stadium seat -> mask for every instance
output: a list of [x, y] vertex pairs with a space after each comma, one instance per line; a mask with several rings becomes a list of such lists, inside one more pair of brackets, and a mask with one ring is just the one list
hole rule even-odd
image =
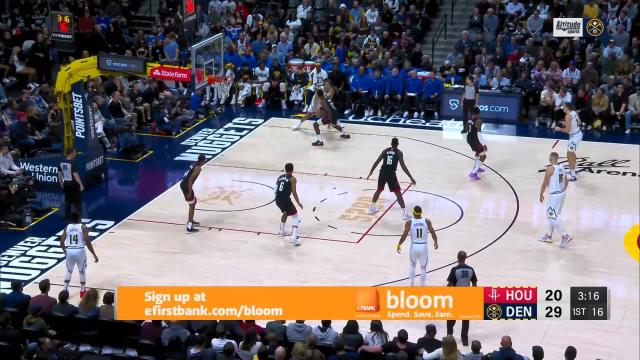
[[20, 348], [13, 346], [9, 343], [0, 341], [0, 354], [2, 354], [2, 359], [11, 360], [17, 360], [21, 359], [21, 354], [22, 352]]

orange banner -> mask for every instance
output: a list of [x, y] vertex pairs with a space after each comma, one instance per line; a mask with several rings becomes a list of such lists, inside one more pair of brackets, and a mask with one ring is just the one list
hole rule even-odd
[[216, 319], [222, 320], [241, 319], [264, 320], [289, 319], [336, 319], [425, 320], [480, 320], [484, 318], [483, 288], [472, 287], [332, 287], [144, 287], [122, 286], [117, 288], [117, 320], [161, 319], [166, 320], [193, 320]]

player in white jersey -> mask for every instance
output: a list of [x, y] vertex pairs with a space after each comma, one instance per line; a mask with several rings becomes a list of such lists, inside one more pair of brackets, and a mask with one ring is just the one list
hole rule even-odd
[[562, 226], [559, 219], [565, 198], [568, 181], [564, 167], [558, 164], [559, 154], [552, 152], [549, 158], [550, 164], [545, 171], [545, 176], [541, 187], [539, 200], [542, 204], [544, 201], [544, 194], [548, 187], [549, 193], [546, 208], [546, 214], [549, 225], [549, 230], [538, 240], [544, 242], [551, 242], [554, 229], [559, 231], [562, 236], [560, 247], [564, 249], [572, 239]]
[[71, 222], [66, 226], [60, 238], [60, 245], [66, 257], [66, 265], [67, 269], [65, 275], [64, 281], [65, 285], [64, 289], [67, 290], [72, 277], [73, 270], [77, 266], [79, 272], [80, 284], [80, 297], [83, 298], [86, 291], [86, 278], [87, 258], [85, 250], [85, 246], [92, 254], [96, 263], [98, 262], [98, 258], [92, 246], [88, 229], [85, 225], [81, 223], [81, 217], [79, 212], [73, 212], [71, 215]]
[[570, 174], [567, 180], [570, 181], [577, 181], [575, 169], [576, 167], [576, 151], [582, 139], [582, 133], [580, 129], [580, 119], [578, 115], [574, 110], [573, 104], [569, 103], [565, 103], [563, 106], [563, 110], [565, 113], [564, 127], [556, 127], [555, 130], [569, 134], [569, 140], [567, 148], [567, 157], [570, 169]]
[[270, 84], [270, 70], [266, 67], [264, 62], [260, 62], [259, 66], [254, 69], [254, 76], [255, 82], [253, 86], [255, 90], [256, 98], [256, 103], [258, 107], [264, 107], [266, 103], [264, 98], [264, 94], [268, 92]]
[[410, 260], [410, 265], [409, 278], [411, 286], [414, 286], [415, 276], [415, 267], [419, 261], [421, 270], [420, 277], [420, 282], [421, 286], [425, 286], [426, 280], [428, 257], [428, 231], [431, 235], [434, 242], [434, 249], [438, 249], [438, 241], [437, 236], [433, 228], [430, 220], [422, 217], [422, 210], [420, 206], [415, 206], [413, 210], [413, 217], [405, 222], [404, 231], [397, 246], [397, 252], [401, 253], [401, 247], [409, 234], [411, 237]]

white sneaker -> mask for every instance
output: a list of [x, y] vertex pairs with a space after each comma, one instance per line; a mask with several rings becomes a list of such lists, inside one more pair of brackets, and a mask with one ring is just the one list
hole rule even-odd
[[286, 101], [284, 100], [281, 101], [282, 109], [285, 110], [287, 109]]
[[425, 112], [421, 112], [420, 114], [420, 118], [424, 118], [425, 114]]
[[346, 111], [345, 109], [344, 115], [350, 115], [351, 113], [351, 109], [347, 109]]
[[378, 110], [378, 114], [376, 114], [380, 117], [382, 117], [382, 111], [380, 110]]
[[415, 119], [419, 118], [419, 113], [418, 112], [414, 112], [413, 117]]
[[626, 131], [625, 129], [625, 134], [630, 134], [631, 133], [631, 129], [627, 129]]
[[294, 237], [296, 238], [292, 237], [291, 240], [291, 242], [296, 246], [300, 246], [301, 244], [300, 239], [299, 241], [299, 236]]
[[409, 220], [411, 217], [412, 216], [407, 213], [403, 213], [402, 216], [402, 220]]
[[436, 112], [434, 112], [434, 119], [436, 119], [437, 121], [438, 117], [438, 113]]
[[564, 235], [563, 237], [562, 235], [562, 239], [560, 244], [560, 248], [565, 248], [573, 239], [572, 237], [568, 235]]
[[605, 125], [603, 125], [602, 128], [603, 131], [607, 131], [607, 126]]
[[553, 121], [550, 128], [553, 129], [555, 129], [556, 125], [556, 123], [557, 122]]
[[542, 236], [538, 239], [538, 241], [543, 242], [552, 242], [552, 236], [548, 234], [546, 234]]
[[409, 114], [408, 111], [405, 111], [403, 115], [404, 118], [407, 118]]
[[572, 175], [570, 175], [567, 177], [567, 181], [571, 182], [576, 181], [577, 181], [577, 177]]
[[380, 210], [378, 209], [374, 206], [375, 207], [370, 207], [367, 211], [368, 214], [371, 215], [372, 215], [378, 212]]
[[297, 122], [297, 123], [293, 125], [292, 130], [299, 130], [301, 127], [303, 121], [301, 121]]

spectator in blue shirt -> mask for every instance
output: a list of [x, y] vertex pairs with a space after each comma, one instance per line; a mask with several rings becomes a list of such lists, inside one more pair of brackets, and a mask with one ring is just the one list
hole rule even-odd
[[358, 73], [352, 77], [350, 81], [351, 93], [350, 99], [351, 105], [351, 109], [346, 112], [347, 116], [351, 111], [356, 111], [356, 106], [358, 102], [362, 103], [365, 107], [366, 110], [369, 106], [369, 93], [371, 78], [366, 74], [366, 70], [364, 66], [360, 66], [358, 69]]
[[405, 109], [404, 116], [405, 118], [409, 116], [409, 110], [414, 109], [414, 118], [418, 118], [419, 116], [418, 110], [420, 107], [419, 101], [422, 90], [422, 83], [421, 79], [417, 77], [417, 70], [411, 70], [407, 79], [405, 83]]
[[26, 313], [31, 299], [29, 295], [24, 294], [22, 291], [23, 286], [21, 281], [17, 280], [13, 280], [11, 283], [11, 287], [12, 291], [4, 296], [3, 300], [5, 308], [13, 308], [17, 309], [22, 312]]
[[261, 32], [257, 32], [256, 34], [256, 38], [251, 44], [251, 46], [253, 50], [254, 55], [257, 56], [263, 52], [266, 48], [266, 44], [264, 40]]
[[370, 89], [369, 93], [370, 99], [370, 106], [366, 112], [365, 110], [365, 116], [374, 115], [376, 110], [378, 116], [382, 116], [382, 111], [384, 104], [384, 100], [386, 93], [386, 81], [381, 75], [381, 69], [376, 67], [373, 72], [370, 78]]
[[422, 103], [425, 107], [422, 111], [426, 110], [427, 105], [434, 105], [435, 107], [434, 118], [438, 119], [438, 114], [440, 106], [440, 96], [444, 90], [444, 85], [439, 76], [435, 76], [426, 80], [423, 85], [422, 92]]
[[350, 14], [353, 21], [353, 23], [358, 24], [360, 23], [360, 18], [365, 15], [364, 11], [360, 5], [358, 0], [354, 0], [353, 3], [353, 7], [350, 11]]
[[482, 73], [482, 69], [480, 67], [476, 67], [474, 70], [473, 78], [474, 82], [474, 85], [480, 88], [484, 89], [489, 87], [489, 83], [487, 77]]
[[179, 47], [176, 41], [176, 35], [173, 33], [169, 33], [165, 42], [163, 49], [164, 55], [168, 63], [177, 65], [179, 61], [178, 57], [180, 53]]
[[252, 69], [256, 68], [258, 64], [256, 59], [251, 52], [247, 52], [241, 56], [241, 60], [242, 64], [246, 64], [248, 65], [250, 69]]
[[224, 55], [225, 64], [229, 63], [233, 64], [236, 69], [239, 69], [242, 65], [242, 60], [232, 44], [230, 44], [228, 48], [226, 53]]
[[386, 84], [387, 88], [386, 90], [385, 101], [387, 106], [384, 110], [389, 111], [389, 103], [392, 103], [398, 106], [402, 103], [402, 97], [404, 88], [404, 84], [405, 80], [403, 78], [400, 74], [397, 66], [394, 66], [389, 76], [386, 77]]

